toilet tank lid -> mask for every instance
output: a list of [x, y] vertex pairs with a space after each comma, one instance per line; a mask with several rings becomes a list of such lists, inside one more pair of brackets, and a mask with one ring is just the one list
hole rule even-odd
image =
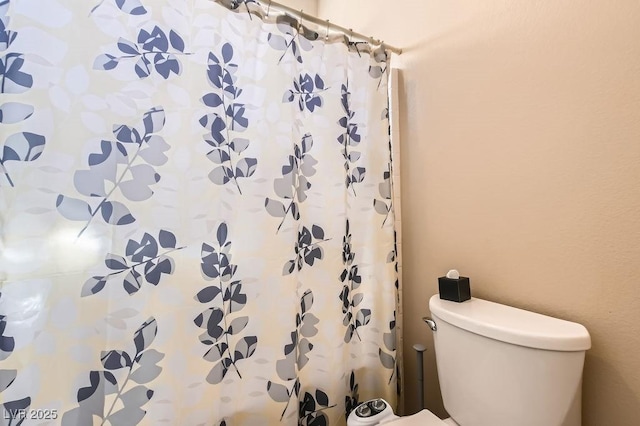
[[590, 335], [584, 326], [580, 324], [496, 303], [476, 298], [460, 303], [443, 300], [437, 294], [431, 297], [429, 304], [430, 310], [433, 315], [452, 325], [479, 335], [512, 344], [539, 349], [562, 351], [584, 351], [591, 347]]

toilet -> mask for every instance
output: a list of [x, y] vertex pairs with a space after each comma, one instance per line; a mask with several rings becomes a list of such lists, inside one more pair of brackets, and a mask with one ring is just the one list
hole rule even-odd
[[349, 416], [347, 426], [363, 426], [383, 424], [396, 426], [581, 426], [581, 398], [582, 376], [585, 354], [592, 344], [586, 327], [579, 324], [476, 298], [460, 303], [442, 300], [435, 294], [429, 301], [438, 375], [444, 406], [451, 418], [442, 420], [427, 410], [405, 417], [396, 416], [387, 402], [379, 398], [360, 404]]

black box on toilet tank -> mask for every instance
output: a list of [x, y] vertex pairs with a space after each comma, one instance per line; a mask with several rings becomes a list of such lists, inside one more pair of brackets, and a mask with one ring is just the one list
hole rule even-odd
[[458, 302], [462, 302], [471, 299], [470, 285], [470, 281], [468, 277], [460, 277], [456, 279], [445, 277], [438, 277], [440, 299]]

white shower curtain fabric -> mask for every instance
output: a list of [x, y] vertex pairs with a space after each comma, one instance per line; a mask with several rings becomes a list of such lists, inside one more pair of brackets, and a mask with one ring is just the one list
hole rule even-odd
[[319, 35], [291, 18], [270, 16], [257, 2], [192, 0], [46, 0], [0, 0], [0, 49], [1, 61], [0, 145], [0, 425], [342, 425], [358, 401], [377, 396], [396, 404], [395, 323], [397, 284], [388, 112], [388, 58], [384, 51]]

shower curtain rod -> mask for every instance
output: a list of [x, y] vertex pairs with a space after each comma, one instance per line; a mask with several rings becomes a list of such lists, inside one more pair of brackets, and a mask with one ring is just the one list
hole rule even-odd
[[329, 29], [335, 30], [353, 38], [361, 39], [374, 45], [378, 45], [382, 46], [388, 50], [399, 55], [402, 54], [402, 49], [388, 44], [383, 41], [367, 36], [349, 29], [330, 22], [330, 20], [323, 20], [315, 16], [304, 13], [303, 10], [296, 10], [290, 7], [274, 1], [261, 1], [260, 3], [268, 8], [274, 8], [287, 13], [304, 20], [312, 22], [320, 26], [325, 26]]

